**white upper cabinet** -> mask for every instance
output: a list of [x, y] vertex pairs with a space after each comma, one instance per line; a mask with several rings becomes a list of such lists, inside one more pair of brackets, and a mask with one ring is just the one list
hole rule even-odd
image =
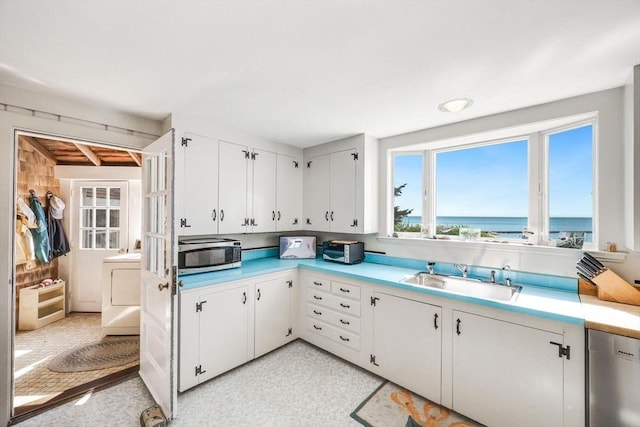
[[362, 134], [352, 137], [305, 149], [304, 219], [304, 226], [307, 230], [349, 233], [373, 233], [377, 231], [378, 195], [377, 163], [378, 155], [378, 141], [373, 138]]
[[279, 154], [277, 155], [276, 204], [276, 231], [298, 230], [302, 229], [302, 210], [303, 202], [302, 193], [303, 189], [302, 162], [300, 157]]
[[252, 205], [249, 211], [253, 213], [249, 216], [249, 224], [252, 232], [271, 232], [276, 231], [277, 208], [276, 201], [277, 154], [269, 151], [254, 149], [251, 155], [252, 179], [253, 183], [252, 200]]
[[176, 206], [176, 225], [179, 235], [217, 234], [218, 230], [218, 141], [216, 140], [193, 134], [185, 134], [180, 143], [176, 146], [175, 160], [176, 164], [176, 190], [175, 194]]
[[237, 144], [219, 140], [219, 163], [218, 167], [219, 175], [219, 234], [245, 233], [249, 219], [247, 213], [248, 175], [248, 163], [252, 155], [247, 146]]
[[329, 174], [331, 169], [331, 156], [327, 154], [309, 158], [305, 163], [304, 198], [304, 215], [305, 219], [304, 226], [306, 230], [323, 231], [330, 231], [330, 226], [329, 214], [331, 206], [330, 197], [331, 193], [330, 188]]

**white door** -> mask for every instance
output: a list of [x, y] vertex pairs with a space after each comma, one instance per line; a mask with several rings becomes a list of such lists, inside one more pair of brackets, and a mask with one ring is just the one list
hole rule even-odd
[[255, 357], [258, 357], [287, 343], [292, 335], [292, 328], [290, 316], [291, 290], [293, 283], [292, 278], [280, 278], [261, 282], [256, 284], [255, 323]]
[[178, 227], [177, 235], [189, 235], [218, 234], [218, 141], [194, 134], [185, 134], [185, 137], [176, 149], [176, 173], [175, 177], [176, 187], [176, 227]]
[[173, 179], [174, 129], [145, 148], [143, 155], [142, 187], [143, 201], [143, 232], [141, 268], [141, 319], [140, 342], [140, 376], [153, 397], [169, 420], [176, 416], [177, 404], [176, 359], [175, 355], [176, 341], [174, 334], [177, 324], [175, 288], [175, 238], [173, 218]]
[[219, 234], [242, 233], [247, 231], [246, 222], [247, 216], [247, 167], [250, 154], [247, 147], [219, 140]]
[[253, 170], [253, 192], [252, 214], [251, 216], [253, 220], [251, 228], [252, 232], [271, 232], [276, 231], [277, 212], [276, 203], [276, 154], [274, 153], [262, 150], [255, 150], [251, 155], [255, 158], [252, 162]]
[[331, 190], [331, 209], [330, 214], [331, 226], [331, 231], [349, 233], [357, 231], [354, 222], [356, 215], [356, 162], [355, 158], [356, 150], [352, 149], [331, 154], [331, 171], [330, 178], [331, 182], [330, 186]]
[[375, 293], [376, 302], [373, 315], [373, 352], [375, 359], [376, 372], [382, 376], [398, 383], [436, 403], [441, 402], [441, 383], [442, 311], [441, 307], [381, 293]]
[[563, 335], [522, 326], [460, 311], [453, 311], [453, 409], [488, 426], [563, 426], [563, 358], [559, 357], [558, 347], [552, 343], [563, 343]]
[[302, 170], [300, 159], [289, 156], [277, 154], [277, 187], [276, 192], [277, 200], [276, 204], [277, 208], [277, 231], [299, 230], [302, 229], [302, 189], [303, 185]]
[[311, 158], [305, 163], [304, 201], [305, 222], [303, 225], [304, 229], [318, 231], [329, 231], [330, 227], [330, 175], [333, 173], [331, 169], [330, 155], [323, 155]]
[[70, 311], [97, 312], [102, 311], [102, 289], [101, 274], [95, 274], [102, 271], [103, 259], [117, 254], [120, 249], [126, 249], [128, 245], [128, 183], [124, 181], [75, 181], [72, 188], [71, 219], [72, 239], [70, 290]]

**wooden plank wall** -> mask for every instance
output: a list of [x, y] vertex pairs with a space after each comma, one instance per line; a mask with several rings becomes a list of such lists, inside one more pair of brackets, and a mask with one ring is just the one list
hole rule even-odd
[[[57, 195], [60, 191], [59, 180], [55, 179], [54, 172], [54, 163], [34, 150], [28, 143], [19, 140], [17, 168], [17, 195], [28, 203], [30, 189], [34, 189], [42, 204], [46, 209], [46, 192], [51, 191]], [[36, 261], [34, 269], [27, 270], [25, 264], [17, 265], [15, 277], [15, 293], [16, 297], [15, 310], [17, 327], [19, 300], [19, 290], [24, 287], [39, 283], [44, 279], [49, 278], [54, 279], [58, 277], [58, 260], [54, 259], [46, 265]]]

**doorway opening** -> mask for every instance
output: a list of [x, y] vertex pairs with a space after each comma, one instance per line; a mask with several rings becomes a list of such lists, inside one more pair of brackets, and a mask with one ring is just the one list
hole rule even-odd
[[[138, 373], [138, 357], [124, 362], [118, 357], [108, 366], [94, 365], [95, 361], [78, 359], [72, 350], [87, 355], [104, 348], [112, 355], [114, 343], [129, 337], [135, 347], [139, 328], [140, 254], [139, 247], [141, 232], [141, 155], [134, 150], [24, 132], [16, 134], [16, 210], [24, 215], [16, 218], [16, 254], [14, 261], [13, 398], [13, 423], [84, 394], [121, 381]], [[44, 232], [48, 238], [48, 247], [32, 231], [39, 221], [30, 219], [38, 203], [41, 207], [46, 225]]]

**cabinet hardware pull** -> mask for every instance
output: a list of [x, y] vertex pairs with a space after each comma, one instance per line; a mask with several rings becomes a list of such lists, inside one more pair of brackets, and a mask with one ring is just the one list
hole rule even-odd
[[158, 290], [161, 291], [164, 289], [168, 289], [169, 285], [168, 281], [167, 283], [159, 283], [158, 286]]
[[259, 288], [257, 290], [257, 300], [259, 301], [261, 297], [261, 292]]
[[275, 221], [276, 215], [275, 211], [272, 211], [272, 221]]
[[284, 336], [287, 337], [292, 335], [292, 328], [288, 328], [288, 333]]
[[246, 292], [243, 292], [242, 304], [246, 304], [247, 299]]
[[313, 324], [314, 329], [318, 330], [322, 330], [322, 327], [320, 327], [314, 324], [314, 326]]
[[220, 221], [223, 221], [224, 219], [224, 211], [222, 208], [220, 211]]
[[217, 216], [216, 209], [213, 209], [212, 212], [212, 220], [215, 221], [216, 221]]
[[328, 214], [329, 216], [329, 211], [326, 211], [325, 214], [325, 220], [328, 221], [329, 221], [329, 217]]
[[563, 358], [561, 357], [566, 356], [567, 360], [570, 360], [570, 346], [562, 347], [564, 346], [560, 343], [550, 341], [550, 344], [558, 346], [558, 357]]
[[340, 287], [340, 291], [347, 293], [350, 293], [350, 290], [349, 289], [341, 288]]
[[313, 295], [313, 298], [317, 300], [322, 300], [322, 297], [321, 296]]
[[434, 315], [434, 327], [437, 331], [438, 327], [438, 315], [436, 312]]
[[331, 221], [334, 221], [334, 213], [335, 212], [331, 211], [330, 216]]
[[320, 286], [324, 285], [320, 282], [314, 281], [314, 283], [313, 281], [314, 285]]
[[340, 306], [344, 308], [350, 308], [350, 305], [342, 303], [340, 303]]
[[462, 320], [458, 319], [456, 321], [456, 331], [457, 335], [460, 335], [461, 334], [460, 327], [461, 321]]
[[281, 212], [279, 211], [277, 211], [277, 221], [280, 221], [281, 219]]
[[322, 312], [315, 310], [313, 310], [313, 313], [317, 315], [322, 315]]
[[346, 321], [342, 319], [340, 319], [340, 322], [345, 325], [350, 325], [350, 322], [348, 321]]
[[339, 338], [344, 341], [347, 342], [351, 340], [348, 338], [346, 338], [340, 335]]

